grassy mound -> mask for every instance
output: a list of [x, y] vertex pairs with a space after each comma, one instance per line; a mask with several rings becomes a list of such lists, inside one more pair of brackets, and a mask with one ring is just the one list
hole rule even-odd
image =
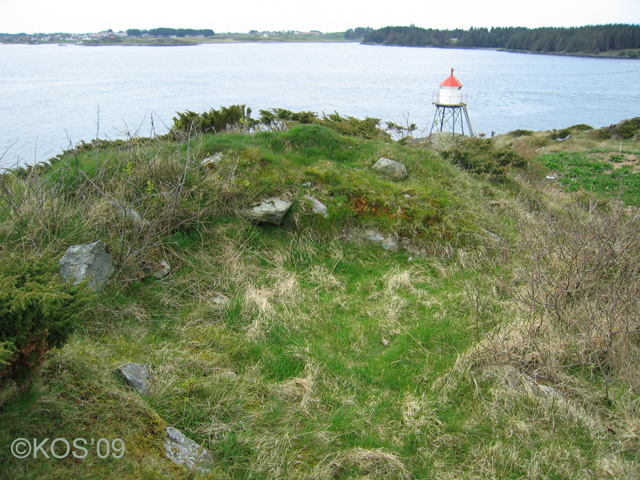
[[[80, 316], [81, 322], [65, 345], [49, 351], [39, 376], [25, 389], [7, 379], [0, 388], [0, 476], [8, 478], [217, 478], [312, 479], [401, 478], [632, 478], [637, 473], [640, 430], [638, 422], [640, 239], [637, 214], [600, 188], [563, 192], [563, 185], [544, 179], [552, 170], [574, 178], [568, 158], [599, 156], [608, 163], [621, 148], [628, 159], [640, 150], [636, 139], [608, 143], [584, 128], [559, 143], [547, 132], [519, 132], [492, 140], [458, 144], [443, 155], [423, 146], [350, 135], [326, 125], [308, 124], [248, 133], [235, 132], [87, 144], [63, 155], [49, 167], [10, 172], [0, 177], [0, 253], [55, 262], [70, 245], [100, 239], [109, 244], [119, 270]], [[9, 449], [15, 438], [123, 439], [125, 456], [100, 458], [94, 449], [84, 458], [16, 458]], [[216, 467], [208, 474], [187, 471], [164, 458], [164, 426], [174, 426], [213, 453]], [[293, 202], [282, 226], [254, 225], [238, 216], [238, 211], [273, 195]], [[139, 396], [116, 371], [127, 362], [148, 363], [153, 372], [149, 395]], [[370, 168], [382, 156], [404, 163], [410, 175], [397, 181]], [[397, 252], [352, 234], [365, 231], [398, 240]], [[151, 275], [160, 260], [171, 264], [171, 275], [159, 280]], [[328, 218], [313, 213], [309, 195], [327, 205]], [[634, 205], [638, 195], [628, 190], [627, 204]]]

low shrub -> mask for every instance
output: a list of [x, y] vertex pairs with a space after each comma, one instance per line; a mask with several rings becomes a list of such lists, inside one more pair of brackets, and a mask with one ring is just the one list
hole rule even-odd
[[233, 105], [229, 107], [221, 107], [221, 110], [212, 109], [207, 112], [199, 114], [192, 111], [179, 112], [177, 117], [174, 117], [170, 134], [175, 138], [199, 134], [224, 132], [234, 128], [246, 126], [251, 127], [257, 122], [251, 119], [251, 109], [243, 105]]
[[469, 138], [460, 142], [450, 149], [442, 152], [443, 157], [455, 165], [476, 174], [486, 174], [494, 178], [504, 175], [510, 167], [521, 167], [525, 165], [525, 160], [518, 154], [511, 150], [504, 148], [498, 149], [494, 148], [490, 139]]
[[80, 321], [79, 314], [90, 297], [83, 285], [68, 285], [61, 282], [57, 277], [53, 266], [43, 260], [23, 260], [3, 253], [0, 268], [0, 379], [9, 378], [21, 382], [27, 381], [43, 362], [45, 351], [62, 345]]

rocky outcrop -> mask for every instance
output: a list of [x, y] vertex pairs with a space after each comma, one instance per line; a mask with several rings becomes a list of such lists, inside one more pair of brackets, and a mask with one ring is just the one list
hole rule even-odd
[[185, 436], [178, 429], [171, 427], [166, 427], [167, 437], [165, 441], [165, 452], [167, 457], [175, 463], [183, 466], [191, 470], [196, 470], [205, 473], [210, 472], [214, 467], [214, 462], [213, 455], [207, 450]]
[[400, 180], [407, 178], [408, 174], [406, 166], [396, 161], [383, 157], [382, 157], [371, 167], [375, 170], [379, 171], [384, 174], [390, 177], [395, 179]]
[[145, 364], [128, 363], [118, 370], [125, 379], [128, 384], [134, 388], [141, 395], [149, 395], [150, 392], [148, 382], [151, 377], [151, 371], [149, 365]]
[[272, 197], [263, 200], [250, 208], [239, 211], [241, 216], [255, 223], [268, 223], [278, 225], [280, 225], [284, 217], [292, 205], [291, 202], [276, 197]]
[[98, 289], [112, 276], [115, 271], [111, 254], [108, 253], [106, 245], [100, 240], [93, 243], [70, 246], [59, 261], [61, 268], [60, 272], [67, 282], [79, 283], [88, 278], [87, 286]]

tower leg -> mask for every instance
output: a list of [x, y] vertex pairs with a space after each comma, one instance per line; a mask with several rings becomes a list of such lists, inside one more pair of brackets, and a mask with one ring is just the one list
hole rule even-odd
[[436, 112], [435, 112], [429, 135], [433, 134], [434, 130], [441, 132], [444, 130], [451, 132], [454, 138], [456, 135], [456, 129], [459, 125], [459, 135], [464, 135], [465, 120], [467, 125], [469, 136], [474, 136], [469, 116], [466, 105], [452, 106], [436, 105]]

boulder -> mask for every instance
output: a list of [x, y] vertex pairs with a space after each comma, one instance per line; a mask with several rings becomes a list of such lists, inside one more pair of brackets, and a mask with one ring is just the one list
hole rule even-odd
[[310, 195], [306, 195], [305, 198], [311, 202], [312, 208], [313, 213], [316, 214], [320, 215], [326, 218], [328, 215], [327, 207], [324, 204], [314, 197]]
[[240, 213], [244, 218], [256, 223], [269, 223], [277, 225], [281, 224], [282, 220], [292, 205], [290, 202], [275, 197], [271, 197], [263, 200], [258, 204], [250, 208], [242, 210]]
[[165, 452], [167, 457], [175, 463], [183, 466], [191, 470], [197, 470], [204, 473], [210, 472], [214, 467], [214, 462], [213, 455], [208, 450], [186, 437], [178, 429], [171, 427], [166, 427], [167, 437], [165, 441]]
[[79, 283], [88, 278], [87, 286], [98, 289], [112, 276], [115, 271], [111, 254], [107, 250], [106, 246], [100, 239], [94, 243], [70, 246], [59, 261], [61, 268], [60, 272], [67, 282]]
[[149, 365], [145, 364], [128, 363], [120, 368], [119, 371], [129, 385], [136, 389], [137, 392], [141, 395], [147, 395], [150, 393], [148, 385], [148, 381], [151, 376], [151, 371]]
[[396, 161], [383, 157], [381, 157], [373, 166], [372, 168], [385, 174], [395, 179], [401, 180], [406, 178], [408, 174], [406, 166]]

